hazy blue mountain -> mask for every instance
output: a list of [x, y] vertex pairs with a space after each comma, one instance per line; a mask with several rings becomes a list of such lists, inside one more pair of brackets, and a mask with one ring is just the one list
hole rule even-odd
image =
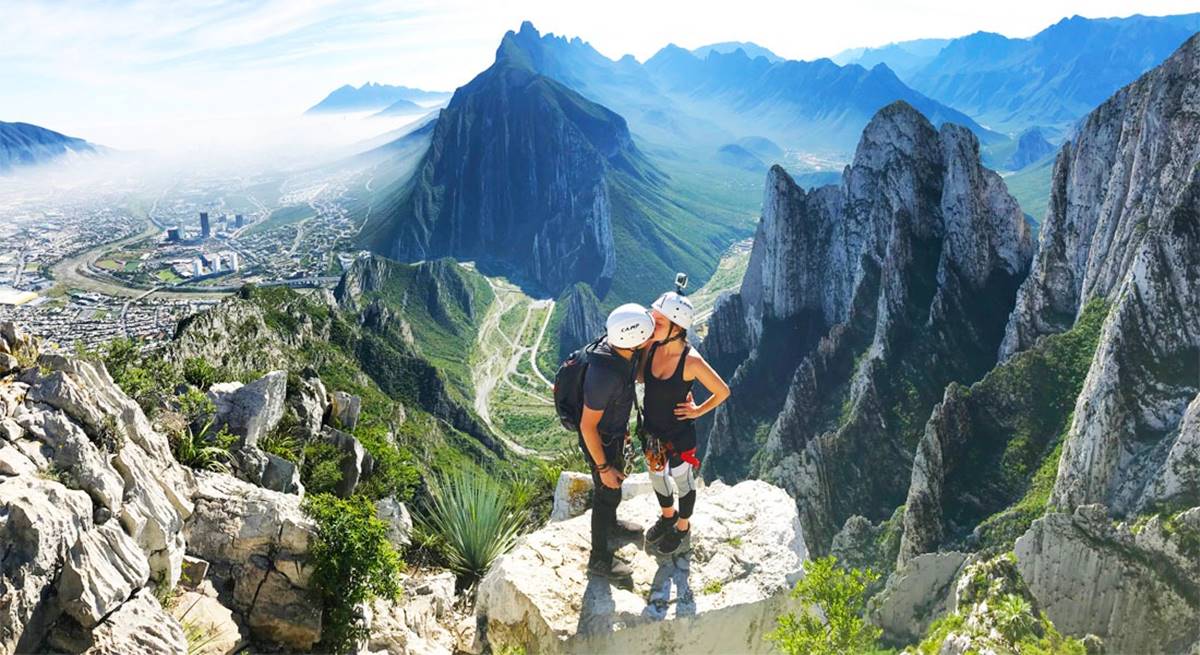
[[409, 103], [440, 102], [450, 97], [449, 93], [373, 83], [367, 83], [357, 88], [350, 85], [345, 85], [333, 91], [324, 99], [306, 111], [306, 113], [338, 113], [389, 109], [393, 105], [403, 100]]
[[645, 67], [661, 88], [686, 98], [704, 114], [734, 124], [748, 124], [757, 127], [757, 131], [793, 146], [847, 151], [853, 149], [863, 128], [879, 109], [897, 100], [903, 100], [917, 109], [937, 126], [947, 121], [971, 128], [985, 144], [998, 138], [963, 113], [927, 97], [905, 85], [887, 66], [881, 64], [869, 69], [857, 65], [839, 66], [830, 60], [770, 62], [763, 58], [750, 59], [742, 50], [726, 54], [712, 52], [704, 60], [677, 46], [668, 46], [646, 62]]
[[409, 115], [426, 111], [421, 106], [407, 99], [399, 99], [374, 115], [375, 116]]
[[781, 158], [785, 155], [785, 151], [777, 144], [766, 137], [756, 136], [747, 136], [738, 140], [737, 144], [757, 155], [761, 158], [768, 159], [777, 159]]
[[737, 144], [727, 144], [717, 149], [717, 159], [728, 165], [756, 172], [765, 172], [769, 167], [766, 163], [747, 148]]
[[784, 60], [768, 49], [751, 42], [730, 41], [712, 44], [696, 48], [691, 51], [696, 57], [705, 58], [711, 51], [723, 54], [729, 54], [739, 49], [743, 50], [750, 58], [763, 57], [772, 62]]
[[673, 188], [668, 175], [653, 164], [634, 143], [623, 117], [538, 71], [537, 66], [553, 67], [557, 62], [542, 59], [544, 50], [524, 48], [531, 26], [504, 36], [493, 65], [457, 91], [432, 128], [429, 146], [410, 181], [374, 209], [361, 235], [363, 245], [393, 258], [412, 262], [446, 256], [477, 261], [482, 271], [503, 271], [535, 288], [557, 294], [579, 281], [589, 284], [602, 299], [635, 297], [649, 279], [671, 280], [675, 270], [695, 271], [700, 279], [710, 275], [723, 248], [752, 228], [744, 213], [703, 208]]
[[99, 148], [82, 139], [67, 136], [57, 132], [31, 124], [19, 122], [0, 122], [0, 173], [9, 172], [12, 168], [48, 163], [69, 154], [97, 153]]
[[833, 166], [840, 168], [856, 145], [862, 129], [877, 110], [898, 99], [915, 106], [937, 124], [947, 121], [968, 125], [986, 144], [996, 138], [964, 114], [930, 99], [908, 87], [886, 67], [839, 66], [827, 59], [807, 63], [750, 56], [742, 48], [725, 55], [716, 49], [706, 50], [703, 58], [679, 46], [669, 45], [643, 64], [628, 56], [615, 61], [603, 56], [583, 40], [540, 33], [527, 21], [513, 37], [535, 70], [622, 114], [637, 136], [677, 152], [691, 150], [680, 157], [711, 157], [714, 150], [748, 136], [765, 137], [788, 151], [825, 153]]
[[1037, 126], [1026, 130], [1019, 135], [1016, 149], [1006, 163], [1006, 167], [1010, 170], [1020, 170], [1043, 159], [1048, 155], [1054, 152], [1055, 148], [1050, 142], [1046, 140], [1041, 130]]
[[880, 63], [886, 64], [899, 76], [904, 79], [930, 62], [949, 43], [951, 39], [935, 38], [928, 38], [892, 43], [878, 47], [864, 47], [849, 49], [835, 55], [830, 59], [841, 65], [857, 64], [866, 68], [871, 68]]
[[1034, 125], [1064, 127], [1076, 121], [1116, 91], [1165, 59], [1189, 37], [1200, 29], [1200, 13], [1174, 16], [1091, 19], [1076, 16], [1065, 19], [1029, 38], [1015, 39], [983, 31], [951, 41], [931, 61], [905, 78], [913, 87], [935, 99], [963, 111], [992, 128], [1015, 132]]

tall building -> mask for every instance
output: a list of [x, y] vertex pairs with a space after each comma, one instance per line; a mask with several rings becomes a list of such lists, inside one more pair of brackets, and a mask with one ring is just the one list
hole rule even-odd
[[208, 212], [200, 212], [200, 216], [201, 238], [206, 239], [211, 237], [211, 227]]
[[167, 229], [167, 241], [171, 243], [178, 243], [181, 239], [181, 231], [180, 227], [176, 226]]
[[245, 223], [245, 219], [244, 214], [239, 213], [235, 215], [235, 228], [240, 228], [244, 227]]
[[236, 272], [240, 271], [240, 257], [238, 252], [232, 251], [227, 254], [229, 265], [229, 270]]

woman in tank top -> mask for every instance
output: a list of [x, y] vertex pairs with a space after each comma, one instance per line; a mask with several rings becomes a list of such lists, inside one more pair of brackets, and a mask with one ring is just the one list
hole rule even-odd
[[[687, 331], [692, 325], [694, 309], [690, 301], [680, 293], [666, 293], [653, 303], [651, 313], [655, 321], [654, 342], [642, 359], [639, 380], [644, 382], [644, 421], [646, 458], [653, 487], [661, 508], [661, 516], [646, 534], [646, 539], [664, 553], [673, 553], [679, 550], [690, 530], [690, 520], [696, 501], [695, 481], [700, 463], [696, 456], [695, 419], [710, 412], [727, 399], [731, 391], [726, 383], [687, 342]], [[691, 398], [692, 385], [698, 380], [712, 395], [699, 406]], [[675, 496], [667, 477], [672, 478], [679, 497], [679, 508], [674, 508]]]

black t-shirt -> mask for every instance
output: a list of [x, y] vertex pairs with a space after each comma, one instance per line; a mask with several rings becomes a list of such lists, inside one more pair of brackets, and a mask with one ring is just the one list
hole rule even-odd
[[598, 432], [604, 436], [624, 435], [627, 429], [634, 400], [634, 374], [635, 358], [626, 359], [615, 353], [606, 341], [602, 341], [593, 351], [589, 352], [588, 366], [585, 376], [583, 389], [584, 403], [590, 409], [603, 411], [604, 413], [598, 425]]

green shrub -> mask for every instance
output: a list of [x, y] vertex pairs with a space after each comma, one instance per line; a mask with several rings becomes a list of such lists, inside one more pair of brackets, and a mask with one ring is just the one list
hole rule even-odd
[[189, 387], [185, 392], [176, 396], [176, 403], [178, 410], [186, 419], [190, 423], [215, 415], [215, 404], [205, 393], [194, 387]]
[[389, 542], [387, 525], [376, 517], [374, 503], [362, 496], [340, 499], [328, 494], [314, 494], [304, 499], [303, 510], [317, 522], [317, 539], [310, 551], [310, 561], [313, 566], [312, 587], [322, 603], [324, 614], [321, 642], [321, 650], [340, 653], [354, 651], [358, 642], [367, 634], [357, 614], [357, 606], [376, 597], [395, 598], [400, 592], [399, 576], [405, 566]]
[[304, 459], [301, 469], [301, 478], [306, 490], [312, 494], [333, 493], [342, 478], [341, 465], [344, 455], [340, 449], [325, 441], [314, 441], [304, 446]]
[[178, 462], [193, 469], [214, 471], [229, 474], [231, 470], [229, 465], [230, 455], [229, 450], [238, 437], [223, 429], [213, 435], [209, 435], [212, 424], [210, 420], [201, 430], [197, 431], [188, 426], [170, 436], [170, 444], [172, 452]]
[[386, 497], [394, 497], [398, 500], [403, 501], [410, 499], [420, 480], [421, 475], [414, 456], [406, 449], [398, 448], [393, 442], [387, 431], [382, 425], [375, 426], [360, 424], [354, 434], [374, 459], [376, 465], [370, 476], [360, 483], [358, 491], [374, 500]]
[[513, 507], [511, 494], [497, 482], [472, 468], [462, 468], [430, 480], [428, 497], [415, 518], [429, 532], [438, 536], [448, 567], [470, 582], [483, 576], [496, 558], [511, 548], [524, 525], [525, 516]]
[[865, 589], [879, 577], [872, 570], [844, 569], [838, 566], [834, 557], [830, 556], [807, 562], [804, 578], [798, 582], [791, 595], [806, 607], [815, 605], [824, 617], [825, 622], [808, 612], [798, 615], [790, 612], [777, 619], [777, 628], [766, 636], [781, 651], [789, 655], [840, 655], [844, 653], [860, 653], [875, 650], [882, 631], [866, 622], [863, 617], [866, 602]]
[[185, 360], [183, 364], [183, 377], [185, 381], [203, 390], [208, 390], [211, 386], [219, 381], [219, 371], [208, 360], [198, 357], [193, 357]]

